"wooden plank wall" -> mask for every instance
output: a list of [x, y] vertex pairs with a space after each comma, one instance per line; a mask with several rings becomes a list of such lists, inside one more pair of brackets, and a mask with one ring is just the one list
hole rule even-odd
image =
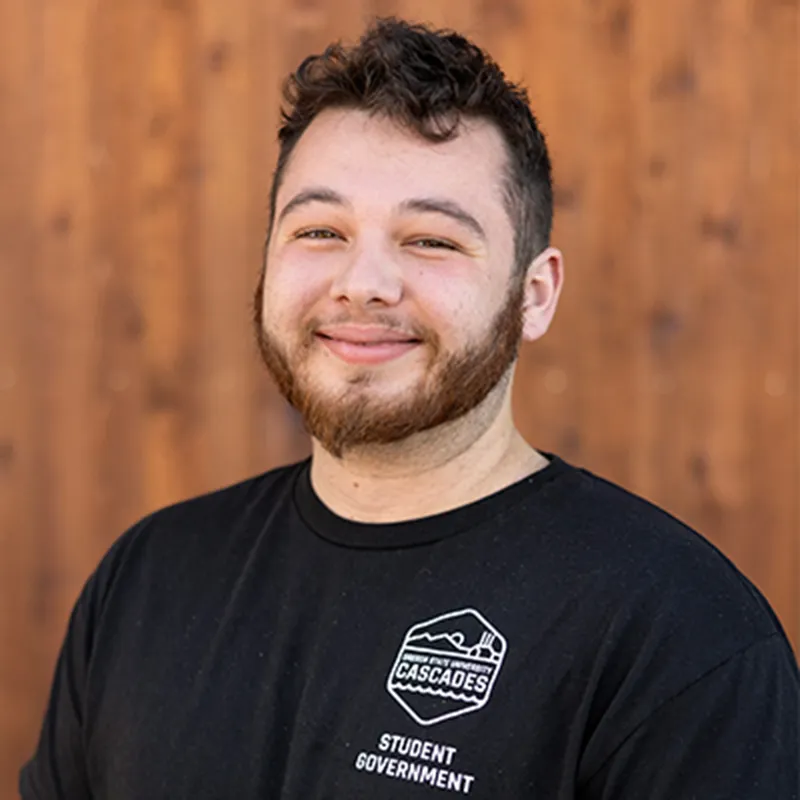
[[0, 0], [0, 554], [0, 797], [12, 797], [18, 766], [34, 745], [55, 657], [71, 604], [100, 555], [129, 524], [153, 508], [306, 455], [307, 439], [260, 369], [251, 337], [249, 307], [264, 231], [281, 76], [334, 37], [354, 38], [369, 15], [394, 13], [460, 28], [488, 47], [512, 77], [526, 82], [552, 147], [557, 179], [556, 241], [567, 254], [567, 289], [552, 333], [524, 352], [515, 399], [520, 426], [534, 444], [560, 453], [649, 497], [706, 533], [766, 592], [797, 645], [800, 632], [799, 528], [800, 442], [798, 275], [798, 3], [784, 0], [197, 0]]

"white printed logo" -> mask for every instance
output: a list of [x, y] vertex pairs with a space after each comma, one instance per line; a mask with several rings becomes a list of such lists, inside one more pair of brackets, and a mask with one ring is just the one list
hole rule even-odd
[[413, 625], [407, 632], [385, 685], [389, 693], [409, 714], [418, 724], [428, 726], [477, 710], [486, 705], [503, 662], [507, 648], [506, 639], [475, 609], [462, 609]]

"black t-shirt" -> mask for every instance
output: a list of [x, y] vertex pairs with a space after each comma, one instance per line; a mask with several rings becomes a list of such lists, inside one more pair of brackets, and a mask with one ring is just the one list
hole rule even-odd
[[476, 798], [638, 800], [787, 800], [798, 797], [798, 672], [790, 646], [766, 600], [712, 545], [662, 510], [554, 456], [542, 471], [484, 499], [436, 516], [390, 524], [355, 523], [335, 515], [314, 495], [308, 460], [157, 512], [117, 540], [86, 585], [70, 619], [37, 752], [20, 774], [23, 800], [297, 799], [383, 800], [468, 795]]

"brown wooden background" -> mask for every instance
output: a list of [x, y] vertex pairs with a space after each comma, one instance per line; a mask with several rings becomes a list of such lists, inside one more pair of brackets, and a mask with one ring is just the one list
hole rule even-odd
[[0, 0], [0, 738], [0, 798], [13, 796], [18, 765], [33, 747], [67, 613], [87, 575], [114, 538], [148, 510], [306, 455], [306, 438], [262, 374], [251, 338], [249, 307], [264, 231], [281, 76], [334, 37], [353, 38], [369, 15], [395, 13], [463, 29], [489, 48], [511, 76], [526, 82], [552, 147], [558, 185], [556, 239], [567, 258], [567, 286], [553, 331], [526, 351], [515, 398], [520, 425], [532, 443], [596, 470], [658, 502], [708, 535], [766, 592], [797, 645], [800, 634], [800, 416], [798, 294], [798, 0], [38, 0]]

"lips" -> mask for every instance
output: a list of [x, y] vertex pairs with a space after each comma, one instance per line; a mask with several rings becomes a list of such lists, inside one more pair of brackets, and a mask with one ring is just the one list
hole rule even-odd
[[317, 338], [328, 350], [343, 361], [353, 364], [379, 364], [398, 358], [421, 344], [420, 340], [408, 334], [388, 329], [349, 327], [322, 328], [317, 331]]
[[318, 335], [328, 339], [363, 345], [372, 345], [401, 342], [406, 343], [420, 341], [414, 335], [386, 328], [347, 326], [323, 327], [317, 330]]

